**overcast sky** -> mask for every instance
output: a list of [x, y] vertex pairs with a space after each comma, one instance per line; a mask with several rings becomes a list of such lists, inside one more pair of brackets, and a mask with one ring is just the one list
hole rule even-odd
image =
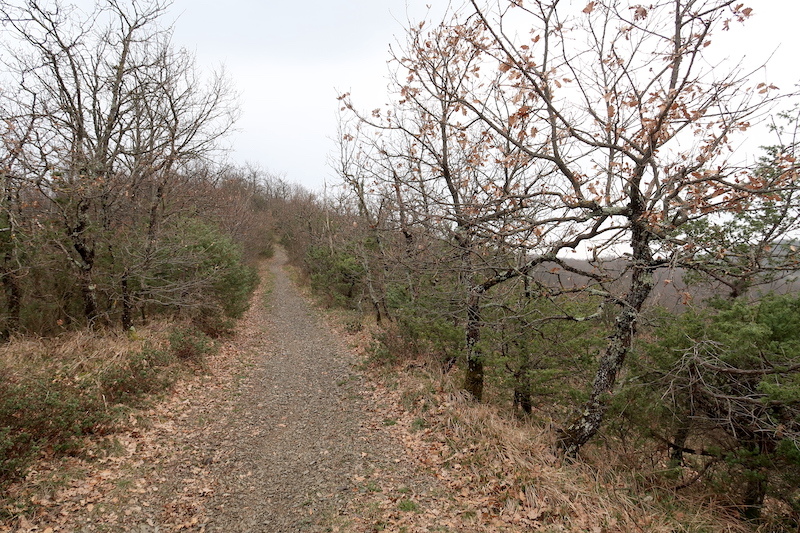
[[[374, 107], [385, 102], [388, 49], [394, 35], [400, 35], [407, 16], [405, 0], [318, 0], [302, 2], [286, 0], [176, 0], [171, 9], [175, 21], [175, 44], [195, 51], [199, 65], [211, 68], [224, 64], [240, 95], [242, 115], [238, 124], [239, 132], [233, 136], [234, 161], [255, 163], [267, 170], [310, 188], [321, 188], [324, 180], [334, 180], [326, 159], [335, 148], [337, 93], [352, 91], [356, 99]], [[426, 12], [419, 1], [416, 12], [421, 16]]]
[[[175, 44], [194, 51], [201, 68], [216, 68], [224, 64], [240, 95], [242, 113], [237, 132], [231, 139], [233, 147], [232, 159], [238, 163], [249, 162], [312, 189], [321, 189], [324, 180], [336, 182], [335, 176], [326, 161], [335, 148], [337, 93], [350, 91], [359, 107], [370, 109], [386, 102], [388, 47], [401, 35], [408, 19], [419, 20], [427, 13], [426, 2], [418, 0], [218, 0], [174, 0], [169, 18], [175, 19]], [[779, 48], [765, 76], [786, 90], [800, 80], [800, 39], [797, 25], [800, 18], [800, 3], [796, 0], [759, 0], [750, 2], [755, 14], [743, 30], [723, 35], [726, 49], [736, 58], [746, 54], [751, 61], [764, 60], [775, 48]], [[447, 1], [429, 0], [435, 9], [444, 9]], [[572, 0], [577, 5], [586, 0]]]

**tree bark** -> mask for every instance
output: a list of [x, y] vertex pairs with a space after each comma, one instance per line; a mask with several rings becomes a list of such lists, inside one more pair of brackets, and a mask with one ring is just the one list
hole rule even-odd
[[525, 354], [525, 359], [514, 374], [515, 379], [514, 396], [514, 402], [515, 406], [519, 406], [525, 414], [532, 414], [532, 395], [530, 374], [531, 366], [529, 355]]
[[133, 312], [132, 297], [129, 285], [128, 273], [126, 271], [122, 277], [121, 281], [122, 303], [122, 307], [121, 324], [124, 331], [130, 330], [133, 326], [132, 313]]
[[642, 224], [634, 219], [632, 233], [633, 263], [629, 293], [622, 303], [622, 308], [616, 319], [614, 328], [598, 367], [589, 399], [584, 405], [580, 415], [566, 428], [561, 430], [558, 445], [567, 457], [575, 457], [580, 449], [585, 444], [598, 432], [608, 406], [609, 395], [613, 393], [616, 380], [628, 354], [637, 329], [639, 314], [644, 303], [652, 291], [654, 284], [652, 268], [652, 257], [647, 230]]
[[66, 230], [72, 241], [72, 245], [79, 258], [76, 262], [79, 270], [78, 274], [80, 287], [84, 303], [84, 314], [88, 324], [92, 326], [98, 315], [98, 307], [96, 295], [96, 287], [93, 280], [93, 272], [95, 257], [94, 243], [86, 236], [89, 226], [88, 216], [89, 204], [85, 199], [80, 199], [76, 208], [77, 215], [74, 223], [67, 223]]
[[98, 316], [98, 307], [96, 293], [96, 287], [93, 281], [91, 264], [90, 266], [79, 269], [79, 275], [80, 287], [84, 305], [84, 314], [89, 326], [94, 324]]
[[481, 328], [481, 320], [480, 295], [474, 291], [471, 291], [468, 301], [467, 316], [467, 324], [465, 330], [467, 368], [464, 383], [464, 390], [468, 392], [477, 401], [481, 401], [484, 384], [484, 366], [482, 356], [477, 345], [480, 340]]
[[691, 428], [691, 413], [687, 413], [682, 416], [678, 426], [674, 434], [673, 440], [675, 445], [671, 448], [670, 459], [672, 466], [677, 467], [681, 466], [683, 462], [683, 456], [687, 441]]

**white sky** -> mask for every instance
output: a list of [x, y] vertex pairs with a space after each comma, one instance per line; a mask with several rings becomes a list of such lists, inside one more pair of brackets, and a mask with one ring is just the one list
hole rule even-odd
[[[403, 35], [403, 28], [408, 19], [420, 20], [427, 11], [425, 2], [420, 0], [245, 0], [174, 0], [170, 18], [176, 18], [174, 44], [195, 51], [200, 68], [217, 68], [223, 64], [240, 94], [242, 114], [237, 131], [230, 140], [233, 146], [232, 161], [239, 163], [250, 162], [308, 188], [321, 190], [324, 181], [335, 184], [336, 178], [326, 159], [335, 151], [337, 96], [339, 92], [351, 92], [358, 108], [371, 109], [386, 102], [388, 47]], [[800, 3], [796, 0], [741, 0], [754, 9], [754, 15], [742, 29], [720, 34], [732, 58], [761, 63], [777, 49], [764, 78], [787, 90], [800, 81], [800, 29]], [[448, 0], [427, 0], [435, 9], [444, 10]], [[584, 4], [589, 0], [571, 0], [573, 4]]]
[[[171, 9], [172, 16], [176, 17], [174, 43], [195, 52], [200, 67], [216, 68], [223, 63], [241, 96], [242, 115], [237, 125], [240, 131], [232, 137], [234, 162], [253, 162], [267, 170], [312, 189], [321, 189], [325, 178], [331, 184], [335, 179], [334, 173], [327, 165], [327, 158], [335, 149], [337, 93], [351, 91], [358, 102], [376, 107], [386, 101], [388, 47], [395, 35], [401, 35], [408, 11], [404, 0], [225, 0], [175, 0]], [[416, 13], [425, 14], [424, 5], [418, 1]]]

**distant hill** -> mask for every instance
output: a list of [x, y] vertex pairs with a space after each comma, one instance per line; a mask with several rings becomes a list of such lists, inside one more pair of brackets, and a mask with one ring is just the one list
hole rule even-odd
[[[727, 296], [729, 289], [720, 283], [695, 283], [688, 285], [684, 280], [686, 268], [664, 268], [657, 269], [654, 275], [655, 285], [653, 292], [647, 301], [648, 305], [657, 305], [673, 312], [680, 312], [690, 303], [698, 304], [714, 296]], [[534, 278], [547, 286], [569, 288], [590, 284], [591, 278], [564, 269], [551, 264], [544, 264], [534, 270]], [[565, 259], [564, 261], [569, 267], [586, 272], [602, 273], [606, 272], [610, 278], [617, 277], [628, 264], [624, 259], [612, 259], [595, 263], [579, 259]], [[800, 292], [800, 279], [796, 276], [788, 276], [783, 279], [770, 283], [757, 286], [751, 290], [753, 297], [772, 292], [780, 294]], [[615, 284], [626, 283], [631, 273], [625, 273]]]

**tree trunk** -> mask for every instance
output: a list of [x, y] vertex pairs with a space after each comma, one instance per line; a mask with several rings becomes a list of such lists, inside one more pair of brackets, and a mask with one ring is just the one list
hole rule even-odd
[[683, 463], [683, 455], [687, 440], [691, 430], [691, 420], [694, 415], [693, 410], [694, 409], [688, 408], [688, 410], [680, 415], [681, 417], [673, 437], [674, 446], [672, 448], [670, 454], [670, 462], [673, 467], [680, 467]]
[[84, 312], [87, 322], [90, 327], [94, 324], [98, 316], [98, 309], [96, 293], [96, 287], [93, 281], [91, 264], [87, 267], [80, 269], [79, 274], [80, 286], [84, 304]]
[[130, 292], [128, 274], [126, 271], [123, 275], [121, 282], [122, 302], [122, 309], [121, 324], [124, 331], [130, 330], [133, 326], [132, 313], [133, 309], [132, 302], [132, 296]]
[[467, 322], [465, 334], [467, 361], [467, 366], [464, 384], [464, 390], [471, 394], [475, 400], [481, 401], [484, 383], [484, 367], [481, 354], [477, 345], [480, 340], [480, 322], [481, 318], [480, 301], [480, 295], [473, 290], [469, 296], [467, 314]]
[[532, 402], [531, 398], [532, 394], [530, 374], [531, 364], [527, 355], [517, 371], [514, 374], [515, 379], [514, 396], [514, 405], [520, 407], [525, 414], [532, 414]]
[[580, 449], [585, 444], [598, 432], [608, 405], [608, 397], [613, 391], [617, 378], [629, 351], [636, 332], [639, 313], [645, 301], [652, 291], [654, 284], [652, 268], [652, 257], [649, 247], [649, 238], [644, 227], [638, 223], [634, 222], [631, 242], [633, 250], [633, 263], [629, 294], [625, 297], [621, 310], [616, 319], [614, 328], [598, 367], [590, 396], [577, 419], [566, 428], [561, 430], [558, 444], [567, 457], [575, 457]]
[[382, 303], [382, 299], [378, 294], [373, 281], [371, 264], [365, 250], [361, 250], [361, 259], [365, 274], [365, 279], [367, 287], [367, 291], [372, 305], [375, 312], [376, 323], [380, 326], [383, 316]]
[[87, 237], [86, 233], [90, 225], [88, 213], [90, 209], [89, 202], [85, 199], [80, 199], [76, 207], [76, 217], [74, 223], [67, 223], [65, 229], [72, 242], [72, 247], [81, 260], [77, 261], [79, 282], [84, 304], [84, 312], [88, 325], [92, 326], [98, 315], [98, 307], [96, 295], [96, 287], [93, 281], [93, 271], [95, 256], [94, 243]]
[[[149, 267], [156, 245], [158, 229], [160, 220], [159, 213], [159, 208], [163, 199], [167, 183], [167, 178], [163, 177], [158, 183], [151, 199], [147, 225], [147, 236], [144, 257], [145, 257], [144, 264], [145, 268]], [[170, 169], [168, 168], [163, 171], [164, 176], [169, 176]]]

